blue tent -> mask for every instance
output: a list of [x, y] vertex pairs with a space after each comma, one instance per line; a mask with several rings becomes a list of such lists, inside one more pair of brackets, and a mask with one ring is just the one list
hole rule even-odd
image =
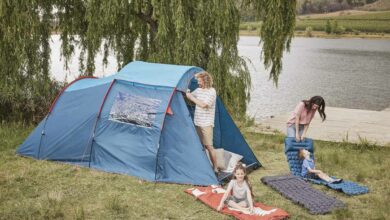
[[[57, 161], [79, 165], [109, 172], [125, 174], [138, 177], [149, 181], [203, 185], [218, 184], [220, 180], [215, 175], [195, 130], [191, 114], [192, 107], [187, 106], [184, 97], [184, 93], [189, 87], [196, 88], [196, 82], [193, 75], [203, 70], [197, 67], [149, 63], [136, 61], [127, 65], [114, 75], [100, 79], [94, 78], [81, 78], [70, 83], [57, 97], [47, 115], [17, 150], [17, 154], [38, 159]], [[214, 133], [214, 146], [242, 155], [244, 163], [255, 169], [261, 166], [226, 110], [219, 98], [217, 100]]]

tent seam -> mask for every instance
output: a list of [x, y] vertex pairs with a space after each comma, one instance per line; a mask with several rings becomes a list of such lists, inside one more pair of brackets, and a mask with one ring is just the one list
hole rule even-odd
[[112, 88], [116, 81], [116, 79], [114, 79], [111, 83], [111, 84], [106, 93], [103, 99], [103, 101], [99, 110], [99, 112], [96, 118], [93, 129], [92, 130], [91, 136], [86, 149], [90, 146], [91, 150], [90, 148], [89, 162], [88, 167], [90, 167], [91, 163], [92, 150], [93, 146], [93, 141], [95, 134], [96, 127], [100, 117], [101, 113], [101, 112], [106, 101], [107, 97], [109, 94]]
[[[166, 109], [165, 112], [165, 114], [162, 125], [160, 132], [160, 135], [158, 143], [160, 145], [161, 138], [162, 134], [162, 129], [163, 131], [165, 121], [166, 113], [172, 101], [173, 97], [173, 95], [174, 95], [176, 91], [176, 87], [174, 87], [174, 89], [172, 93]], [[158, 162], [158, 158], [160, 147], [159, 145], [156, 155], [156, 159], [155, 176], [155, 182], [157, 182], [157, 170]]]

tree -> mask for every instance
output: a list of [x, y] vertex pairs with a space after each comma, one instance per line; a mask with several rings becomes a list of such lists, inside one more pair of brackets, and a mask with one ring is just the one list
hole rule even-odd
[[43, 112], [47, 110], [54, 96], [58, 91], [61, 85], [51, 80], [49, 75], [50, 53], [49, 41], [50, 37], [50, 22], [53, 17], [51, 13], [52, 6], [41, 1], [34, 1], [23, 0], [19, 1], [0, 1], [0, 122], [9, 120], [38, 121], [44, 116]]
[[[62, 43], [62, 54], [66, 62], [73, 56], [75, 47], [81, 47], [80, 65], [80, 75], [94, 75], [94, 59], [103, 44], [104, 55], [103, 62], [107, 62], [107, 56], [110, 50], [116, 54], [119, 68], [131, 61], [135, 60], [200, 66], [209, 71], [214, 77], [217, 91], [228, 107], [238, 117], [245, 115], [247, 102], [250, 98], [251, 79], [245, 60], [238, 55], [237, 44], [239, 37], [239, 14], [236, 0], [202, 0], [198, 1], [184, 0], [112, 0], [108, 1], [98, 0], [22, 0], [20, 1], [3, 1], [0, 5], [1, 30], [0, 35], [0, 44], [2, 67], [9, 61], [13, 64], [6, 71], [0, 70], [10, 80], [18, 80], [11, 85], [4, 83], [1, 89], [7, 88], [11, 90], [15, 86], [26, 83], [26, 87], [35, 87], [29, 83], [37, 79], [49, 85], [51, 81], [48, 73], [50, 48], [48, 43], [52, 29], [50, 25], [57, 21]], [[255, 8], [258, 17], [263, 20], [261, 35], [263, 48], [262, 52], [265, 65], [270, 68], [270, 78], [277, 84], [282, 65], [281, 60], [284, 50], [288, 49], [292, 38], [295, 21], [295, 1], [242, 0], [242, 6]], [[49, 97], [50, 86], [46, 86], [43, 90]], [[22, 97], [32, 96], [32, 92], [25, 92]], [[0, 103], [6, 99], [0, 94]], [[2, 105], [0, 112], [7, 111]]]

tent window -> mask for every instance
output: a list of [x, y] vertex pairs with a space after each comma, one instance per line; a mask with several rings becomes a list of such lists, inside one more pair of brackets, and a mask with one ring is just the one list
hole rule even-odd
[[135, 125], [145, 127], [151, 127], [156, 116], [159, 107], [161, 103], [161, 100], [148, 98], [119, 92], [115, 99], [112, 107], [110, 113], [109, 119], [111, 120], [118, 121]]

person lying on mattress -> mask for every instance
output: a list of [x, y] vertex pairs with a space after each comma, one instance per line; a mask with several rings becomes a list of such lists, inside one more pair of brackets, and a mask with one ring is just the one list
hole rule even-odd
[[342, 179], [335, 179], [330, 177], [326, 174], [320, 170], [316, 169], [315, 168], [314, 161], [310, 157], [310, 152], [305, 149], [300, 149], [298, 155], [301, 160], [303, 160], [301, 172], [301, 176], [305, 178], [314, 179], [321, 179], [329, 183], [338, 183], [342, 182]]
[[226, 191], [223, 196], [217, 209], [219, 211], [221, 211], [225, 204], [232, 208], [240, 210], [240, 211], [253, 213], [253, 195], [250, 183], [249, 183], [247, 174], [244, 166], [242, 163], [238, 162], [233, 172], [233, 178], [229, 183]]

